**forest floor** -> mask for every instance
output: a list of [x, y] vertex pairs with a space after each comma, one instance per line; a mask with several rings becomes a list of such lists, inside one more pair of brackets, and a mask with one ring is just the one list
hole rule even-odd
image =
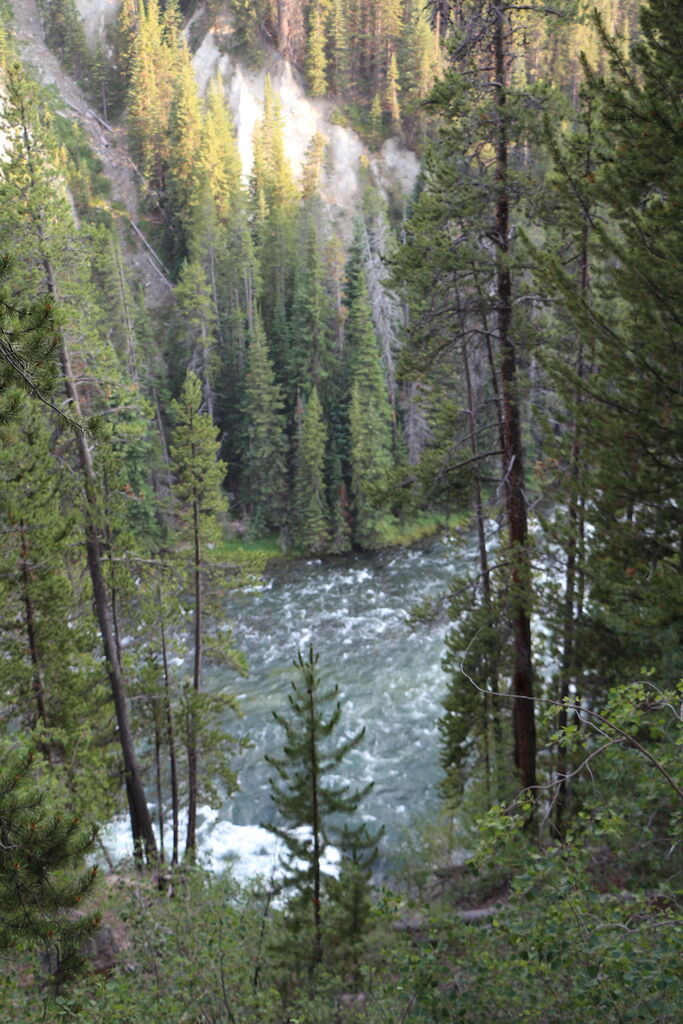
[[45, 43], [41, 19], [36, 0], [11, 0], [16, 42], [23, 59], [43, 85], [55, 87], [65, 108], [59, 112], [81, 124], [111, 186], [113, 200], [125, 210], [136, 237], [133, 241], [125, 238], [127, 260], [144, 287], [147, 305], [157, 307], [166, 303], [172, 293], [172, 286], [158, 262], [149, 250], [137, 226], [139, 191], [139, 175], [129, 150], [124, 125], [110, 125], [93, 109], [77, 81], [66, 73], [58, 60]]

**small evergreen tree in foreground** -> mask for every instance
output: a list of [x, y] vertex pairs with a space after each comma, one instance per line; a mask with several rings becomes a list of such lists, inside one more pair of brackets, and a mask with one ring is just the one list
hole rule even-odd
[[5, 750], [0, 757], [0, 950], [11, 950], [28, 945], [56, 952], [56, 974], [58, 979], [77, 966], [80, 960], [78, 952], [84, 940], [98, 924], [97, 914], [91, 913], [77, 916], [73, 913], [83, 902], [92, 889], [97, 868], [74, 873], [86, 853], [93, 847], [94, 835], [83, 828], [76, 818], [51, 812], [44, 795], [31, 779], [33, 754]]
[[[306, 659], [299, 650], [295, 663], [300, 677], [291, 683], [288, 715], [273, 714], [285, 733], [282, 757], [266, 756], [279, 777], [270, 779], [273, 800], [283, 824], [265, 826], [285, 843], [286, 886], [297, 891], [289, 906], [292, 922], [305, 925], [311, 906], [313, 928], [310, 964], [312, 968], [323, 960], [322, 861], [336, 831], [341, 845], [352, 849], [352, 859], [359, 869], [356, 876], [366, 887], [371, 859], [367, 852], [377, 846], [379, 833], [373, 835], [367, 827], [351, 828], [348, 821], [372, 787], [371, 783], [359, 789], [333, 781], [346, 755], [360, 743], [365, 733], [364, 728], [347, 740], [334, 745], [341, 716], [341, 704], [337, 685], [324, 689], [317, 671], [318, 657], [311, 646]], [[354, 906], [358, 909], [363, 901], [357, 890], [354, 895]], [[361, 923], [366, 915], [359, 911], [353, 919]], [[348, 823], [335, 830], [335, 825], [344, 819]]]

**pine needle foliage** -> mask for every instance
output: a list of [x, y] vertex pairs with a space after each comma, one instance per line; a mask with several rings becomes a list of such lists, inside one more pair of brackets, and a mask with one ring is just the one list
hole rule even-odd
[[318, 657], [311, 646], [306, 657], [299, 651], [294, 664], [299, 676], [290, 684], [288, 714], [272, 713], [284, 732], [283, 756], [267, 755], [266, 759], [277, 773], [270, 780], [272, 798], [283, 824], [265, 826], [284, 843], [285, 886], [297, 893], [288, 906], [293, 923], [306, 919], [313, 910], [312, 968], [323, 960], [322, 881], [322, 860], [336, 833], [353, 838], [349, 829], [344, 833], [343, 824], [356, 813], [361, 802], [372, 787], [372, 783], [358, 789], [337, 781], [340, 766], [346, 757], [364, 739], [364, 728], [345, 741], [334, 743], [339, 729], [342, 710], [337, 685], [324, 687], [317, 669]]
[[8, 255], [0, 256], [0, 423], [6, 423], [16, 415], [21, 399], [21, 393], [25, 392], [47, 403], [49, 395], [54, 391], [58, 376], [57, 355], [58, 342], [55, 338], [53, 308], [49, 298], [45, 297], [26, 303], [21, 296], [13, 295], [6, 284], [11, 270], [12, 260]]
[[316, 553], [324, 551], [329, 541], [328, 514], [324, 482], [324, 468], [327, 433], [317, 390], [314, 386], [305, 408], [301, 401], [297, 402], [296, 417], [296, 429], [297, 445], [295, 457], [295, 474], [293, 500], [293, 540], [298, 547]]
[[78, 952], [84, 940], [98, 925], [97, 913], [76, 914], [93, 888], [97, 868], [77, 871], [95, 839], [94, 831], [83, 828], [78, 819], [67, 815], [53, 813], [33, 776], [34, 755], [30, 752], [6, 751], [0, 757], [0, 949], [41, 948], [50, 954], [50, 964], [56, 963], [56, 975], [59, 979], [75, 969], [81, 961]]

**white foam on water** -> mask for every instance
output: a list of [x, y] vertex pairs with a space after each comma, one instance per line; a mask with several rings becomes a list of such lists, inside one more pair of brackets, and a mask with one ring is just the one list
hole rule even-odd
[[[236, 880], [243, 882], [259, 876], [275, 879], [283, 877], [281, 858], [286, 851], [282, 841], [263, 827], [255, 825], [237, 825], [227, 820], [218, 820], [218, 811], [204, 805], [199, 810], [200, 825], [196, 829], [200, 864], [219, 875], [229, 865]], [[114, 863], [133, 857], [133, 846], [127, 817], [119, 816], [107, 825], [102, 834], [101, 838], [109, 856]], [[333, 847], [328, 847], [320, 865], [324, 873], [335, 877], [339, 874], [341, 858], [340, 851]], [[309, 830], [304, 827], [292, 831], [296, 835], [304, 839]], [[181, 838], [185, 835], [186, 817], [181, 815], [180, 830]], [[170, 832], [166, 831], [166, 842], [170, 842]]]

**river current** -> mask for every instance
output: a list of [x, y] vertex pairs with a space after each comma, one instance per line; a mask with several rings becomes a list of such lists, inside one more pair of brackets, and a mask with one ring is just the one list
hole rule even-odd
[[283, 732], [272, 716], [273, 710], [286, 713], [290, 681], [298, 674], [291, 664], [299, 648], [305, 653], [311, 643], [319, 656], [319, 672], [325, 684], [337, 684], [342, 704], [341, 735], [346, 739], [365, 727], [365, 737], [340, 766], [349, 781], [362, 785], [372, 780], [375, 785], [360, 809], [368, 820], [384, 823], [390, 836], [435, 802], [439, 774], [437, 724], [446, 680], [440, 666], [444, 645], [445, 624], [410, 628], [405, 619], [416, 602], [444, 593], [454, 568], [445, 545], [438, 540], [418, 549], [391, 549], [374, 554], [276, 567], [259, 593], [236, 595], [230, 608], [236, 643], [249, 656], [250, 676], [238, 681], [239, 702], [244, 716], [232, 730], [251, 739], [253, 746], [239, 759], [240, 791], [224, 805], [220, 816], [240, 825], [260, 824], [274, 820], [268, 780], [273, 771], [264, 760], [264, 753], [280, 753]]
[[[436, 807], [439, 776], [438, 722], [446, 679], [441, 667], [447, 623], [443, 622], [411, 628], [406, 619], [416, 603], [445, 594], [453, 569], [453, 555], [445, 541], [433, 540], [419, 547], [390, 549], [376, 553], [276, 565], [267, 574], [263, 585], [252, 592], [232, 594], [228, 611], [236, 646], [247, 654], [250, 672], [246, 679], [222, 668], [207, 672], [208, 685], [237, 695], [243, 717], [226, 719], [226, 728], [235, 736], [248, 738], [252, 745], [235, 759], [240, 787], [217, 812], [202, 808], [198, 838], [208, 862], [217, 869], [230, 859], [239, 875], [270, 872], [276, 854], [273, 837], [259, 826], [276, 820], [268, 779], [274, 772], [264, 759], [266, 753], [281, 754], [283, 735], [271, 712], [286, 713], [291, 680], [298, 674], [292, 664], [299, 648], [305, 653], [311, 643], [319, 656], [318, 668], [325, 686], [337, 684], [342, 705], [339, 738], [347, 738], [365, 728], [363, 740], [342, 762], [339, 779], [361, 786], [371, 781], [375, 784], [360, 806], [360, 815], [371, 824], [385, 825], [384, 849], [388, 851], [405, 830]], [[117, 838], [123, 838], [126, 830], [117, 829]]]

